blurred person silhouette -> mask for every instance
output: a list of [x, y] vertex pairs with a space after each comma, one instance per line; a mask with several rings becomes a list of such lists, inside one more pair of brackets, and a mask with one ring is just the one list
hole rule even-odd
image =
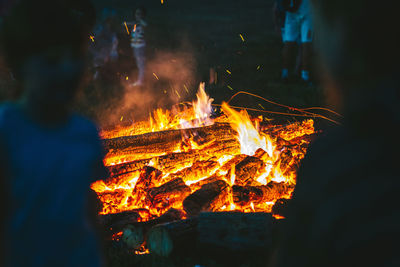
[[95, 15], [94, 9], [89, 1], [77, 0], [50, 0], [26, 1], [22, 0], [5, 19], [1, 31], [2, 48], [6, 56], [6, 61], [23, 87], [23, 98], [17, 103], [8, 103], [0, 105], [0, 178], [2, 190], [9, 194], [2, 202], [2, 206], [8, 208], [8, 214], [3, 222], [1, 241], [4, 245], [5, 266], [102, 266], [100, 239], [95, 231], [96, 201], [90, 189], [91, 182], [107, 174], [102, 163], [102, 148], [95, 125], [83, 117], [71, 111], [71, 105], [82, 80], [89, 37]]
[[[285, 41], [285, 29], [287, 10], [289, 9], [288, 5], [288, 1], [284, 0], [275, 0], [273, 7], [273, 15], [272, 15], [275, 31], [276, 33], [280, 35], [285, 46], [286, 46]], [[291, 55], [287, 59], [285, 53], [285, 60], [290, 61], [282, 64], [287, 67], [287, 71], [282, 71], [281, 77], [283, 73], [283, 80], [286, 82], [289, 78], [289, 68], [292, 64], [292, 57], [295, 52], [296, 51], [298, 52], [296, 57], [295, 64], [294, 73], [301, 73], [302, 61], [303, 61], [302, 56], [302, 48], [301, 35], [299, 34], [294, 42], [293, 51], [289, 51]], [[292, 10], [298, 7], [294, 7], [290, 10]], [[298, 48], [296, 50], [296, 45]]]
[[287, 266], [307, 267], [322, 266], [400, 266], [399, 242], [400, 238], [400, 210], [398, 198], [400, 194], [400, 181], [398, 163], [400, 147], [397, 130], [400, 125], [400, 70], [398, 66], [400, 58], [400, 29], [398, 25], [396, 2], [390, 1], [377, 2], [370, 0], [312, 0], [313, 12], [316, 25], [316, 45], [324, 72], [323, 80], [330, 105], [335, 106], [344, 116], [342, 126], [330, 129], [312, 144], [298, 171], [298, 181], [282, 227], [276, 251], [270, 266], [276, 267]]
[[275, 32], [276, 32], [280, 35], [281, 35], [283, 41], [284, 36], [285, 22], [286, 16], [286, 12], [285, 8], [283, 4], [283, 0], [275, 0], [273, 5], [272, 10], [273, 11], [272, 15], [274, 26]]
[[135, 20], [131, 22], [127, 22], [127, 25], [131, 27], [131, 31], [130, 32], [131, 36], [131, 40], [130, 44], [133, 49], [135, 59], [138, 70], [138, 76], [137, 80], [131, 85], [136, 86], [143, 86], [145, 77], [146, 57], [146, 51], [145, 28], [147, 27], [147, 23], [145, 20], [147, 12], [144, 7], [140, 7], [135, 10], [134, 14]]
[[281, 5], [286, 12], [285, 20], [282, 35], [284, 44], [283, 53], [283, 60], [281, 78], [283, 81], [287, 81], [290, 77], [291, 68], [294, 64], [293, 63], [298, 42], [300, 42], [301, 56], [300, 66], [301, 72], [301, 80], [308, 83], [310, 79], [311, 55], [312, 51], [313, 29], [313, 24], [311, 16], [309, 0], [282, 0]]
[[[112, 72], [107, 67], [107, 65], [113, 65], [118, 59], [118, 43], [117, 32], [115, 28], [116, 12], [112, 9], [103, 9], [102, 14], [102, 18], [96, 26], [94, 30], [94, 38], [92, 42], [90, 51], [93, 56], [93, 67], [95, 68], [95, 72], [93, 78], [96, 79], [98, 78], [100, 73], [108, 74], [109, 76]], [[106, 71], [101, 71], [103, 67], [106, 67]]]

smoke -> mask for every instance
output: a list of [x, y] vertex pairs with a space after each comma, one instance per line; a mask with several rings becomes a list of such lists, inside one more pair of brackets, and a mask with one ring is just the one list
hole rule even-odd
[[[132, 86], [132, 81], [123, 81], [123, 97], [120, 106], [120, 110], [114, 111], [116, 113], [122, 113], [131, 112], [130, 116], [132, 120], [138, 120], [147, 119], [148, 115], [156, 108], [169, 108], [173, 105], [186, 101], [191, 100], [197, 90], [195, 70], [196, 69], [194, 56], [190, 52], [174, 51], [158, 51], [153, 54], [151, 58], [147, 60], [146, 67], [146, 77], [144, 86], [137, 87]], [[130, 76], [135, 80], [138, 71], [134, 70]]]

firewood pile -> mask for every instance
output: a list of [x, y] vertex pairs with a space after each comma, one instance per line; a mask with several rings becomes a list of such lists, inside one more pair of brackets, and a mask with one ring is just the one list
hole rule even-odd
[[290, 197], [296, 182], [296, 171], [306, 152], [308, 146], [315, 136], [312, 119], [280, 125], [266, 124], [258, 118], [250, 118], [246, 112], [237, 112], [225, 104], [222, 108], [223, 115], [204, 124], [198, 123], [199, 116], [193, 116], [197, 121], [194, 127], [182, 127], [182, 124], [175, 127], [146, 131], [132, 134], [133, 130], [119, 128], [102, 132], [104, 146], [107, 152], [105, 163], [111, 175], [108, 179], [95, 182], [91, 187], [97, 194], [102, 206], [98, 220], [106, 227], [109, 237], [122, 240], [133, 250], [167, 256], [188, 246], [195, 240], [200, 244], [225, 248], [234, 251], [263, 248], [271, 242], [271, 231], [274, 219], [272, 213], [280, 218], [282, 208]]

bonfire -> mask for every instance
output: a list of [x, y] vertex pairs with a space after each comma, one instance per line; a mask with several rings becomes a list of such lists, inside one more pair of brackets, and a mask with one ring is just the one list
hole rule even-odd
[[[147, 121], [137, 122], [131, 125], [102, 131], [101, 135], [107, 152], [104, 162], [111, 174], [110, 178], [93, 183], [91, 187], [97, 194], [102, 204], [100, 214], [104, 223], [118, 236], [125, 235], [125, 240], [135, 249], [143, 248], [147, 234], [142, 233], [161, 223], [196, 218], [204, 212], [272, 213], [274, 205], [290, 198], [296, 183], [296, 172], [315, 133], [313, 119], [308, 119], [282, 125], [267, 124], [262, 117], [253, 118], [244, 110], [238, 111], [224, 102], [221, 106], [221, 115], [215, 116], [211, 98], [206, 94], [204, 84], [200, 84], [197, 100], [173, 110], [156, 109]], [[132, 226], [134, 222], [141, 223], [140, 231]], [[282, 218], [282, 214], [274, 213], [275, 218]], [[127, 227], [129, 221], [132, 227]]]

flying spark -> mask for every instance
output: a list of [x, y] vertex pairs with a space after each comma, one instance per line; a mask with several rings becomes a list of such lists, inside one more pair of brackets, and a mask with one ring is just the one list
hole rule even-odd
[[127, 25], [125, 21], [124, 24], [128, 35], [130, 35], [130, 33]]

